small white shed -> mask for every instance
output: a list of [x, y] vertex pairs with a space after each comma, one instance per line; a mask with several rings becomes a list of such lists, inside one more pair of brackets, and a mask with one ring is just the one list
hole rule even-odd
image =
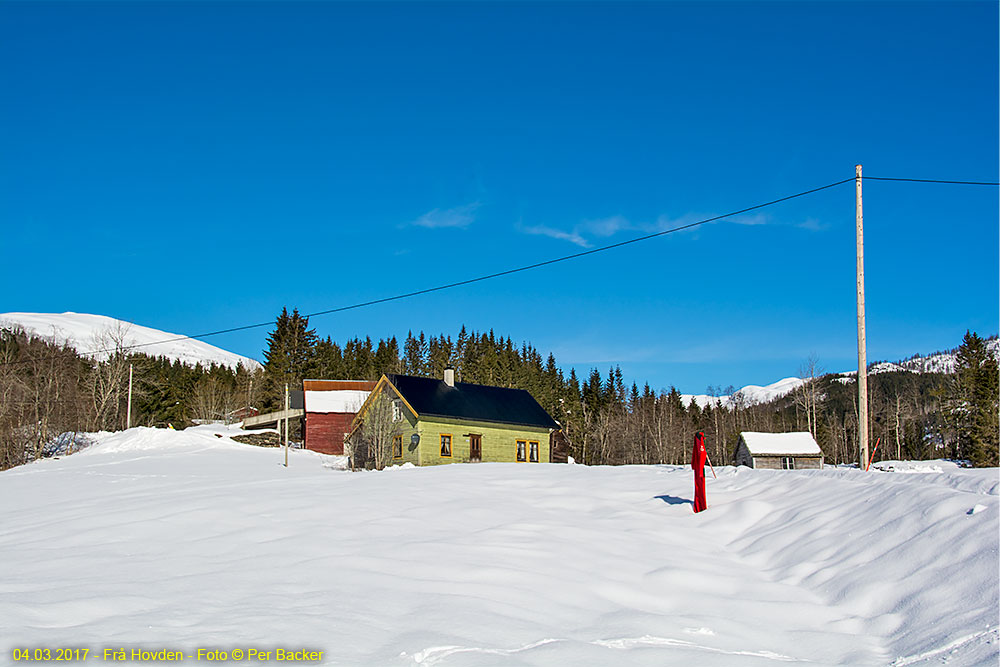
[[823, 452], [809, 432], [772, 433], [750, 432], [741, 432], [734, 459], [735, 465], [744, 465], [752, 468], [771, 469], [818, 469], [823, 467]]

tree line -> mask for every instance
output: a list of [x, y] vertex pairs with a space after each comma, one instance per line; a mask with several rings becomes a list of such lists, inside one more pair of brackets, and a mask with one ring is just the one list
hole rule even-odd
[[[712, 462], [731, 463], [740, 431], [810, 431], [820, 445], [829, 464], [857, 462], [857, 392], [854, 376], [824, 373], [815, 358], [808, 359], [799, 370], [804, 383], [790, 395], [762, 403], [729, 388], [709, 387], [708, 394], [718, 397], [704, 405], [684, 401], [676, 387], [655, 390], [648, 385], [625, 384], [620, 367], [612, 366], [604, 373], [595, 368], [582, 380], [573, 368], [565, 375], [552, 353], [544, 357], [529, 342], [518, 343], [491, 330], [480, 332], [462, 327], [456, 336], [408, 332], [401, 345], [396, 336], [377, 340], [355, 337], [342, 343], [318, 337], [298, 310], [279, 314], [265, 350], [265, 403], [268, 408], [280, 407], [284, 384], [300, 388], [302, 378], [375, 380], [385, 372], [441, 378], [446, 367], [454, 367], [457, 381], [525, 389], [560, 423], [571, 444], [571, 455], [579, 462], [591, 464], [686, 463], [695, 432], [703, 431]], [[975, 465], [997, 465], [997, 367], [984, 339], [969, 332], [958, 349], [955, 373], [884, 372], [869, 376], [870, 434], [874, 460], [953, 457], [971, 460]]]
[[[283, 309], [267, 337], [264, 368], [188, 365], [131, 351], [126, 328], [106, 332], [93, 348], [111, 351], [99, 360], [84, 358], [67, 344], [13, 327], [0, 329], [0, 468], [7, 468], [72, 448], [76, 433], [125, 429], [129, 372], [132, 368], [132, 425], [185, 427], [195, 420], [238, 421], [247, 407], [265, 411], [283, 406], [284, 385], [299, 389], [303, 379], [376, 379], [386, 372], [441, 378], [446, 367], [454, 367], [457, 381], [525, 389], [561, 424], [574, 459], [584, 464], [686, 464], [695, 432], [704, 431], [710, 460], [720, 465], [731, 462], [740, 431], [811, 431], [831, 464], [857, 461], [857, 391], [852, 376], [823, 373], [815, 359], [808, 360], [799, 371], [804, 383], [790, 395], [760, 403], [729, 388], [709, 387], [707, 393], [716, 396], [704, 405], [685, 401], [675, 387], [660, 389], [626, 383], [618, 365], [579, 378], [573, 368], [565, 374], [552, 354], [544, 356], [532, 345], [493, 332], [462, 329], [454, 336], [408, 332], [406, 339], [357, 337], [341, 343], [317, 336], [305, 316]], [[956, 457], [981, 465], [997, 465], [998, 437], [997, 363], [987, 340], [968, 332], [957, 351], [954, 373], [883, 372], [869, 377], [871, 436], [875, 460]]]
[[132, 377], [131, 426], [183, 427], [197, 420], [225, 421], [235, 419], [240, 408], [260, 402], [263, 371], [240, 366], [235, 369], [217, 365], [189, 365], [132, 351], [126, 325], [102, 332], [92, 343], [94, 349], [108, 350], [101, 359], [87, 359], [59, 338], [40, 336], [16, 326], [0, 328], [0, 470], [55, 454], [71, 452], [86, 432], [123, 430], [127, 425], [130, 369]]

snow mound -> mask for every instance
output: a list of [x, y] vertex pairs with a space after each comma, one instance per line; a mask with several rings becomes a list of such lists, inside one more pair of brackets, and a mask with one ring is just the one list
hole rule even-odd
[[97, 443], [83, 453], [0, 472], [0, 505], [6, 509], [0, 550], [0, 655], [23, 646], [69, 645], [89, 636], [92, 651], [121, 646], [184, 650], [259, 646], [323, 650], [322, 665], [389, 665], [772, 665], [776, 661], [828, 665], [997, 664], [999, 640], [996, 614], [1000, 599], [998, 470], [965, 469], [941, 460], [920, 465], [941, 469], [933, 474], [866, 473], [850, 468], [786, 471], [723, 467], [708, 482], [708, 512], [691, 513], [692, 476], [687, 466], [598, 466], [542, 464], [477, 464], [351, 473], [336, 468], [335, 458], [297, 449], [284, 467], [284, 451], [233, 443], [236, 427], [205, 425], [178, 431], [139, 428], [95, 436]]
[[97, 359], [108, 358], [108, 348], [114, 346], [105, 339], [109, 332], [123, 332], [126, 346], [135, 346], [134, 351], [156, 357], [161, 356], [190, 365], [201, 363], [206, 366], [213, 363], [233, 368], [243, 365], [249, 369], [260, 368], [260, 363], [252, 359], [232, 353], [202, 341], [100, 315], [67, 312], [62, 314], [48, 313], [0, 313], [0, 326], [19, 326], [38, 336], [52, 339], [58, 343], [66, 343], [80, 354]]

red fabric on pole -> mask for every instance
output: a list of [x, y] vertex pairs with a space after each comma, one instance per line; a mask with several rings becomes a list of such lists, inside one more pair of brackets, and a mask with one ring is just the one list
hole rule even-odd
[[707, 453], [704, 443], [704, 437], [702, 432], [698, 432], [695, 436], [691, 462], [691, 466], [694, 471], [695, 491], [694, 512], [700, 512], [707, 509], [705, 472], [704, 468], [707, 458]]

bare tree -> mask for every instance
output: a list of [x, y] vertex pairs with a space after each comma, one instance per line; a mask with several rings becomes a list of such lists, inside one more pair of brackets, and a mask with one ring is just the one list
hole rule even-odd
[[105, 329], [95, 335], [93, 339], [94, 349], [103, 351], [105, 358], [96, 363], [89, 377], [88, 387], [93, 407], [91, 430], [117, 429], [122, 426], [121, 414], [128, 375], [129, 362], [127, 353], [130, 346], [128, 335], [130, 324], [119, 322], [113, 327]]
[[16, 365], [20, 356], [20, 348], [19, 339], [23, 337], [23, 330], [4, 329], [0, 331], [0, 470], [24, 463], [24, 447], [17, 436], [20, 421], [19, 406], [23, 389], [21, 378], [16, 371]]
[[360, 426], [352, 434], [349, 445], [349, 456], [352, 469], [361, 468], [374, 468], [380, 471], [392, 463], [394, 439], [401, 433], [402, 420], [393, 399], [383, 390], [370, 398], [363, 413], [359, 414]]
[[234, 391], [218, 378], [212, 375], [204, 375], [195, 385], [190, 402], [193, 419], [208, 421], [224, 421], [235, 408], [238, 401]]
[[819, 366], [817, 356], [811, 352], [809, 356], [799, 369], [799, 377], [805, 381], [794, 391], [794, 401], [796, 406], [804, 410], [807, 423], [807, 431], [816, 439], [818, 430], [818, 404], [823, 400], [818, 385], [818, 379], [823, 373], [823, 369]]
[[0, 469], [18, 465], [48, 454], [60, 433], [77, 430], [81, 421], [79, 381], [85, 367], [72, 349], [55, 337], [44, 338], [27, 332], [22, 327], [12, 326], [0, 330]]

